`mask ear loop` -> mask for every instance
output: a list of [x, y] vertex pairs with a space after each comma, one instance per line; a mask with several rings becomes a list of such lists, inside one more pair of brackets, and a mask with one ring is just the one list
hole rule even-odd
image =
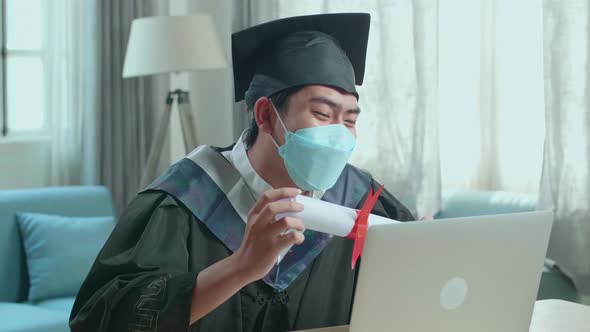
[[[285, 132], [285, 137], [286, 135], [286, 133], [289, 132], [283, 122], [276, 108], [273, 103], [269, 97], [269, 101], [274, 111], [278, 118], [278, 119], [282, 126]], [[280, 147], [272, 136], [271, 134], [271, 138], [273, 142], [277, 148], [281, 148]]]

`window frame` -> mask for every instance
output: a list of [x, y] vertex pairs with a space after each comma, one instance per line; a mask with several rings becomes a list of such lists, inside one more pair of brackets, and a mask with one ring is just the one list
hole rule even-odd
[[[46, 136], [50, 129], [48, 124], [47, 113], [46, 109], [44, 113], [45, 120], [42, 127], [38, 129], [24, 129], [20, 130], [9, 127], [8, 91], [8, 77], [7, 73], [8, 59], [12, 57], [26, 57], [37, 58], [41, 61], [42, 69], [45, 73], [46, 69], [46, 51], [43, 39], [41, 48], [37, 50], [17, 49], [9, 49], [7, 44], [6, 7], [7, 0], [0, 0], [0, 139], [14, 137], [29, 137]], [[45, 76], [44, 80], [47, 81]]]
[[6, 74], [5, 70], [7, 54], [6, 39], [6, 25], [5, 18], [6, 4], [5, 0], [0, 0], [0, 69], [0, 126], [1, 128], [0, 133], [0, 137], [6, 137], [8, 134], [7, 105], [6, 99], [5, 97], [7, 92], [6, 85]]

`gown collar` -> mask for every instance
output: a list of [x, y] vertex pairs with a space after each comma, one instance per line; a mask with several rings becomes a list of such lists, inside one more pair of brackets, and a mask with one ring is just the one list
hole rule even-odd
[[[265, 181], [254, 169], [248, 157], [247, 152], [246, 145], [244, 141], [246, 136], [246, 131], [244, 131], [232, 149], [233, 150], [222, 152], [222, 155], [234, 166], [241, 176], [256, 200], [266, 191], [272, 189], [272, 186]], [[313, 191], [310, 196], [316, 199], [321, 199], [326, 191]]]

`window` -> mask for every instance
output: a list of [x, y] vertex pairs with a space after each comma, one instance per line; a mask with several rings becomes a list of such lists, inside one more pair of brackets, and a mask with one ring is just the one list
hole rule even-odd
[[2, 29], [2, 56], [0, 68], [2, 76], [2, 94], [1, 115], [2, 135], [25, 134], [44, 132], [47, 128], [45, 101], [45, 61], [44, 57], [45, 39], [43, 25], [43, 0], [3, 0], [0, 18]]

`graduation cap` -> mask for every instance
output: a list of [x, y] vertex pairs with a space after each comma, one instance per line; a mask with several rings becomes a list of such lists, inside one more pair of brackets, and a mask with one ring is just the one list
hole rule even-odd
[[258, 97], [271, 95], [288, 88], [314, 84], [331, 86], [359, 96], [354, 85], [361, 85], [363, 81], [370, 20], [370, 15], [365, 13], [343, 13], [339, 14], [325, 14], [293, 17], [281, 19], [262, 24], [232, 34], [232, 52], [234, 75], [235, 101], [241, 101], [249, 89], [263, 81], [265, 87]]

